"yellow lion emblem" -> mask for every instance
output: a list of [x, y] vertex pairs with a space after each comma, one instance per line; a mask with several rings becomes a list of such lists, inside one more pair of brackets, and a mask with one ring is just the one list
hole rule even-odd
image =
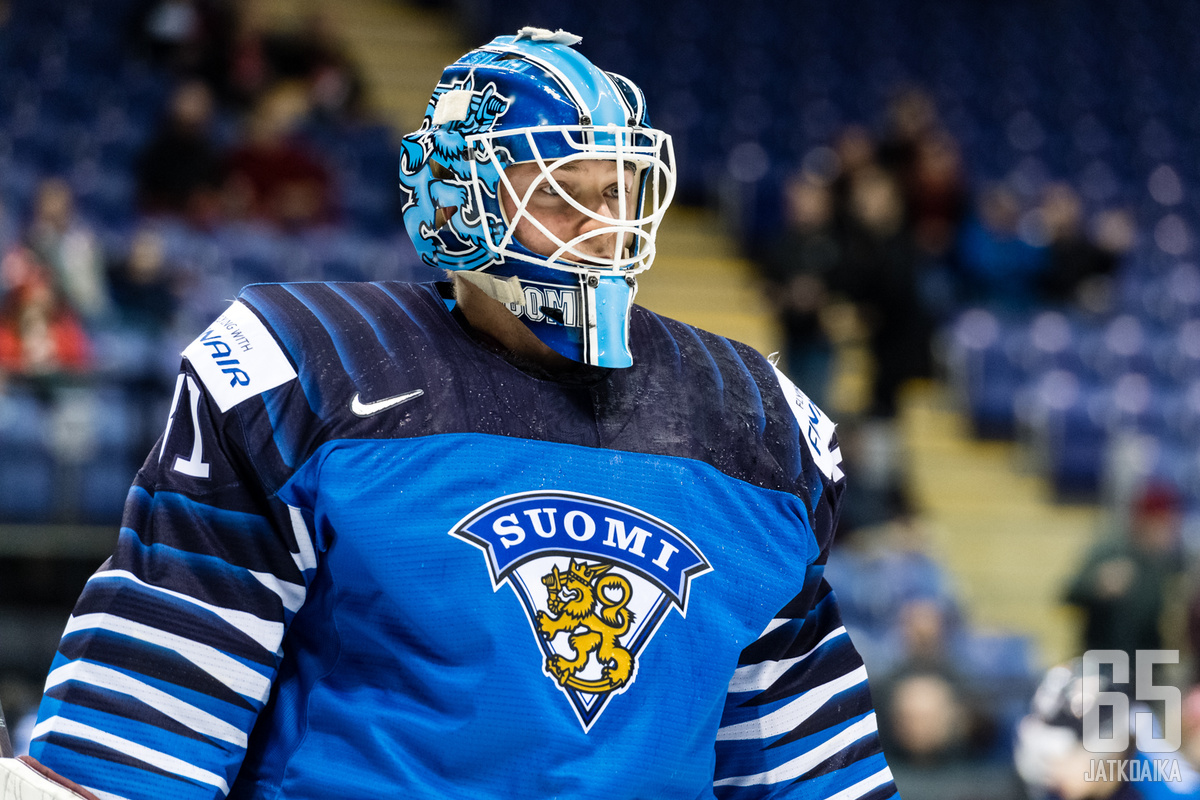
[[[633, 595], [629, 580], [617, 574], [606, 575], [613, 566], [608, 564], [590, 564], [572, 559], [568, 570], [562, 573], [556, 565], [542, 580], [548, 591], [548, 608], [553, 616], [541, 610], [537, 614], [537, 627], [548, 643], [560, 632], [570, 632], [568, 641], [575, 654], [573, 659], [555, 654], [546, 659], [546, 670], [555, 677], [560, 685], [591, 693], [604, 693], [625, 685], [632, 676], [635, 660], [630, 651], [620, 645], [617, 639], [628, 631], [634, 619], [634, 613], [626, 607]], [[586, 666], [593, 652], [602, 668], [602, 677], [598, 680], [587, 680], [576, 676]]]

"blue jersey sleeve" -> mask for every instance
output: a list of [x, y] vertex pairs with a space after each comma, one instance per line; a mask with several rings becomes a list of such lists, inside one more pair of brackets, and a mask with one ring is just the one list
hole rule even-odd
[[189, 362], [184, 362], [165, 432], [139, 473], [127, 499], [117, 549], [88, 582], [68, 622], [48, 677], [31, 748], [33, 757], [105, 798], [219, 798], [228, 793], [247, 749], [249, 732], [268, 698], [280, 659], [285, 630], [302, 603], [317, 560], [308, 519], [273, 496], [258, 478], [237, 407], [222, 412]]
[[823, 545], [821, 556], [806, 570], [801, 591], [742, 653], [730, 684], [717, 737], [714, 794], [723, 800], [750, 798], [808, 798], [824, 800], [887, 800], [898, 796], [881, 747], [864, 664], [843, 627], [835, 596], [823, 576], [828, 547], [836, 521], [844, 480], [836, 435], [831, 435], [825, 450], [829, 459], [829, 482], [814, 506], [812, 515]]

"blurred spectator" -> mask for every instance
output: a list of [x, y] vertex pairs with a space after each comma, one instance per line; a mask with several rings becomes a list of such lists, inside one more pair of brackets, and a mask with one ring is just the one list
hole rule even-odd
[[275, 80], [266, 52], [266, 33], [257, 2], [246, 2], [241, 5], [234, 20], [228, 56], [214, 87], [221, 102], [243, 111], [251, 109], [268, 90]]
[[821, 313], [830, 300], [829, 287], [841, 262], [841, 251], [833, 225], [833, 196], [828, 186], [803, 172], [792, 178], [787, 187], [787, 225], [785, 231], [767, 250], [761, 265], [767, 284], [768, 297], [773, 303], [785, 333], [785, 372], [819, 406], [826, 407], [833, 352], [832, 345], [821, 323]]
[[93, 232], [75, 216], [73, 193], [65, 181], [53, 178], [45, 181], [39, 186], [34, 205], [34, 214], [27, 235], [28, 243], [39, 259], [50, 268], [51, 278], [62, 297], [87, 323], [101, 320], [111, 309], [105, 278], [103, 252]]
[[958, 297], [948, 268], [966, 208], [966, 179], [958, 143], [941, 126], [932, 100], [924, 90], [910, 88], [899, 93], [889, 109], [889, 127], [878, 144], [864, 127], [849, 124], [838, 133], [831, 148], [819, 148], [805, 158], [805, 173], [787, 186], [788, 228], [762, 258], [770, 292], [775, 297], [788, 339], [789, 368], [802, 385], [824, 389], [828, 380], [831, 346], [820, 325], [822, 316], [829, 317], [830, 298], [848, 299], [855, 313], [844, 317], [851, 325], [834, 327], [866, 338], [872, 361], [868, 415], [888, 420], [895, 415], [898, 392], [908, 380], [932, 374], [931, 342], [935, 319], [949, 318]]
[[886, 130], [877, 150], [878, 163], [884, 168], [894, 173], [906, 190], [910, 188], [923, 142], [935, 134], [940, 128], [937, 109], [932, 97], [919, 86], [910, 85], [900, 88], [891, 98], [886, 111]]
[[[1091, 235], [1096, 246], [1112, 260], [1118, 269], [1133, 249], [1138, 235], [1137, 227], [1133, 214], [1126, 209], [1114, 208], [1099, 212], [1093, 221]], [[1114, 275], [1105, 275], [1086, 279], [1078, 284], [1075, 291], [1075, 301], [1084, 309], [1095, 314], [1102, 314], [1112, 310], [1115, 303]]]
[[919, 302], [917, 253], [911, 236], [904, 226], [905, 208], [900, 186], [893, 175], [877, 166], [865, 166], [847, 177], [847, 215], [840, 285], [866, 325], [873, 364], [871, 415], [890, 419], [896, 412], [898, 391], [908, 379], [928, 375], [930, 325]]
[[880, 712], [881, 734], [889, 761], [922, 766], [942, 765], [969, 758], [970, 724], [964, 693], [956, 681], [947, 674], [929, 670], [920, 670], [902, 675], [891, 681], [881, 694], [883, 699]]
[[1022, 230], [1020, 224], [1023, 213], [1018, 196], [1004, 184], [995, 184], [984, 189], [979, 199], [976, 213], [968, 217], [961, 234], [959, 250], [968, 292], [978, 302], [1005, 310], [1026, 310], [1035, 303], [1038, 280], [1047, 267], [1048, 254], [1042, 243]]
[[866, 529], [906, 521], [919, 522], [905, 482], [907, 475], [903, 468], [903, 458], [896, 428], [889, 421], [862, 418], [848, 420], [838, 427], [839, 442], [845, 463], [857, 477], [853, 489], [853, 501], [845, 503], [839, 522], [837, 543], [844, 542], [859, 529]]
[[1100, 246], [1089, 237], [1084, 225], [1082, 201], [1073, 188], [1065, 183], [1054, 183], [1045, 190], [1040, 209], [1042, 220], [1049, 241], [1048, 262], [1045, 270], [1037, 279], [1042, 298], [1048, 302], [1058, 304], [1070, 303], [1087, 307], [1090, 299], [1112, 291], [1107, 287], [1118, 264], [1119, 253]]
[[177, 273], [171, 271], [166, 260], [162, 237], [153, 229], [141, 229], [133, 236], [127, 256], [114, 265], [110, 277], [117, 317], [114, 331], [121, 340], [121, 346], [113, 349], [132, 352], [115, 372], [128, 392], [128, 404], [137, 410], [136, 418], [143, 421], [131, 442], [133, 453], [149, 452], [161, 431], [147, 421], [157, 419], [161, 411], [160, 404], [168, 399], [174, 377], [166, 367], [171, 364], [154, 357], [173, 348], [169, 339], [180, 305], [181, 288]]
[[897, 676], [881, 689], [878, 715], [880, 736], [898, 787], [903, 796], [931, 800], [1009, 800], [1018, 796], [1018, 782], [1012, 768], [1005, 764], [989, 763], [987, 756], [993, 737], [992, 723], [962, 683], [950, 673], [934, 670], [914, 670]]
[[280, 87], [265, 96], [256, 108], [249, 122], [246, 139], [230, 153], [227, 159], [228, 177], [225, 192], [226, 204], [232, 218], [264, 220], [287, 229], [301, 228], [331, 221], [334, 207], [332, 178], [326, 166], [305, 146], [290, 135], [307, 108], [306, 99], [292, 87]]
[[1125, 209], [1116, 208], [1106, 210], [1098, 214], [1093, 225], [1093, 236], [1097, 244], [1103, 249], [1116, 255], [1119, 261], [1133, 249], [1137, 239], [1137, 226], [1132, 213]]
[[957, 604], [950, 581], [943, 567], [928, 554], [924, 523], [904, 500], [895, 498], [889, 521], [848, 532], [840, 531], [825, 571], [831, 583], [837, 586], [843, 620], [873, 674], [884, 675], [907, 666], [939, 667], [946, 662], [951, 629], [958, 623]]
[[266, 55], [276, 79], [283, 81], [294, 80], [302, 81], [307, 85], [312, 110], [320, 116], [329, 119], [344, 119], [356, 117], [361, 113], [364, 92], [361, 72], [349, 56], [329, 14], [322, 11], [316, 11], [306, 16], [298, 30], [274, 32], [266, 36], [264, 42]]
[[961, 308], [961, 283], [958, 273], [958, 245], [968, 206], [967, 178], [958, 142], [946, 132], [940, 131], [920, 140], [909, 188], [909, 219], [913, 237], [921, 262], [917, 278], [920, 303], [932, 325], [944, 324], [954, 318]]
[[113, 298], [121, 324], [146, 333], [159, 333], [169, 327], [178, 306], [174, 283], [166, 268], [162, 238], [152, 230], [141, 230], [132, 238], [127, 258], [116, 263], [109, 276]]
[[834, 223], [840, 237], [846, 237], [846, 229], [850, 226], [849, 198], [852, 182], [861, 170], [878, 167], [876, 160], [876, 145], [867, 129], [858, 125], [848, 125], [842, 129], [834, 139], [833, 150], [833, 173], [830, 177], [834, 206]]
[[967, 183], [964, 166], [958, 143], [945, 131], [936, 131], [918, 140], [906, 191], [910, 223], [916, 244], [925, 255], [934, 258], [946, 258], [956, 242], [968, 205]]
[[171, 67], [180, 67], [186, 70], [195, 68], [201, 57], [205, 32], [200, 10], [195, 0], [151, 0], [141, 3], [133, 16], [135, 40], [154, 62]]
[[229, 58], [237, 6], [230, 0], [143, 0], [131, 15], [132, 24], [131, 37], [136, 47], [154, 62], [181, 76], [201, 78], [213, 85], [218, 81]]
[[922, 251], [937, 258], [946, 255], [954, 242], [967, 205], [965, 174], [958, 143], [942, 126], [935, 103], [927, 91], [917, 86], [908, 86], [897, 92], [888, 106], [886, 131], [877, 149], [877, 164], [895, 176], [901, 188], [905, 210], [905, 225]]
[[7, 253], [0, 267], [4, 290], [0, 304], [0, 373], [27, 378], [56, 378], [85, 371], [90, 364], [90, 345], [80, 321], [63, 294], [59, 293], [50, 271], [29, 248], [19, 247]]
[[1167, 586], [1179, 570], [1180, 535], [1182, 518], [1181, 498], [1174, 488], [1166, 484], [1152, 483], [1145, 486], [1133, 504], [1126, 533], [1096, 545], [1087, 555], [1082, 566], [1070, 583], [1064, 601], [1081, 609], [1085, 619], [1082, 640], [1082, 650], [1111, 649], [1126, 651], [1132, 664], [1137, 649], [1159, 649], [1162, 645], [1160, 626]]
[[897, 672], [919, 671], [939, 671], [949, 673], [955, 672], [954, 660], [951, 654], [950, 612], [945, 601], [934, 597], [915, 597], [905, 601], [898, 611], [898, 625], [896, 632], [899, 642], [900, 664], [895, 668]]
[[210, 90], [201, 81], [189, 81], [180, 85], [173, 95], [168, 113], [154, 137], [140, 155], [137, 166], [138, 200], [142, 211], [151, 214], [167, 214], [183, 217], [206, 229], [216, 222], [220, 209], [220, 188], [223, 181], [221, 155], [212, 137], [210, 129], [213, 116], [213, 100]]

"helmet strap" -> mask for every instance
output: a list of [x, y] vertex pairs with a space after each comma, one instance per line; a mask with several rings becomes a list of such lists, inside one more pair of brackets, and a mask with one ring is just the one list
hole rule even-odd
[[455, 272], [455, 275], [477, 287], [487, 295], [505, 305], [513, 304], [524, 306], [524, 295], [520, 281], [516, 276], [503, 279], [481, 272], [464, 270]]

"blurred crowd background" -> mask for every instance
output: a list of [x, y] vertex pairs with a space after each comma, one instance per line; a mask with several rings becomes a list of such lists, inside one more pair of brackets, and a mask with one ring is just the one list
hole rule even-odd
[[[1195, 591], [1200, 532], [1200, 272], [1195, 263], [1200, 203], [1200, 5], [1182, 0], [853, 0], [744, 0], [734, 13], [714, 0], [584, 3], [555, 0], [429, 0], [416, 6], [454, 30], [462, 49], [530, 24], [582, 34], [584, 54], [643, 85], [656, 125], [674, 135], [681, 204], [713, 209], [752, 264], [781, 331], [780, 367], [838, 420], [852, 485], [828, 574], [871, 673], [890, 760], [917, 797], [1023, 797], [1012, 763], [1016, 728], [1048, 663], [1025, 631], [978, 631], [963, 607], [955, 578], [931, 549], [894, 426], [906, 386], [925, 380], [946, 387], [975, 438], [1015, 442], [1060, 502], [1097, 504], [1103, 522], [1059, 599], [1078, 610], [1078, 649], [1179, 649], [1182, 663], [1167, 678], [1186, 692], [1200, 676], [1200, 595]], [[334, 4], [312, 4], [285, 25], [267, 22], [258, 2], [215, 0], [0, 0], [0, 699], [8, 709], [30, 709], [71, 602], [102, 557], [93, 541], [115, 531], [129, 481], [164, 426], [180, 351], [247, 283], [284, 280], [428, 280], [398, 220], [396, 126], [378, 116], [369, 81], [340, 34]], [[839, 390], [848, 342], [863, 353], [861, 392]], [[1187, 695], [1185, 740], [1200, 750], [1200, 696]]]

